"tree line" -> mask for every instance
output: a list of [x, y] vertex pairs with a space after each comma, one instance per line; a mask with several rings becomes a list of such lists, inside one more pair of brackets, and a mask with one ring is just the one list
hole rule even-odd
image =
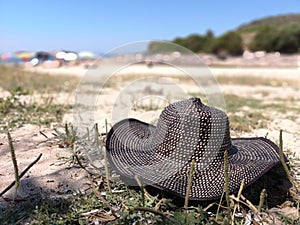
[[272, 52], [276, 51], [289, 54], [294, 53], [300, 52], [300, 23], [293, 23], [277, 28], [265, 27], [258, 32], [257, 33], [254, 38], [250, 44], [249, 49], [253, 51], [263, 50], [267, 52]]
[[[300, 52], [300, 23], [292, 23], [284, 26], [276, 27], [260, 27], [255, 30], [255, 35], [247, 46], [245, 46], [242, 38], [246, 31], [229, 31], [218, 37], [215, 37], [214, 33], [209, 29], [204, 35], [196, 34], [192, 34], [185, 37], [178, 37], [171, 41], [196, 53], [211, 53], [219, 55], [230, 55], [237, 56], [243, 54], [244, 50], [248, 49], [251, 51], [256, 51], [277, 52], [289, 54]], [[153, 53], [166, 52], [166, 50], [162, 44], [158, 42], [153, 42], [149, 45], [148, 52]]]

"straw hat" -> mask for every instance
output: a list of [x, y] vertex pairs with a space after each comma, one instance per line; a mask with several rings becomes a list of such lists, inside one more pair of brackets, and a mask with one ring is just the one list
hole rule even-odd
[[186, 193], [191, 164], [194, 159], [195, 164], [190, 195], [190, 200], [206, 200], [219, 198], [222, 194], [225, 181], [224, 170], [224, 151], [228, 151], [228, 170], [230, 174], [229, 191], [233, 192], [237, 191], [243, 179], [246, 186], [252, 183], [280, 161], [278, 147], [271, 141], [263, 137], [249, 138], [230, 138], [228, 117], [223, 111], [204, 105], [199, 98], [192, 98], [187, 100], [177, 102], [169, 105], [162, 112], [156, 127], [135, 119], [124, 119], [113, 126], [108, 134], [106, 144], [107, 157], [112, 168], [121, 175], [124, 181], [130, 185], [136, 184], [135, 178], [139, 179], [144, 185], [149, 185], [179, 196], [184, 197]]

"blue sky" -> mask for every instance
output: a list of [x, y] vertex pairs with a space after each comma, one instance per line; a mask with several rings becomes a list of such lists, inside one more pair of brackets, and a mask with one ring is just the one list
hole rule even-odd
[[300, 0], [253, 0], [249, 1], [235, 0], [209, 0], [162, 1], [154, 0], [150, 1], [134, 0], [129, 1], [115, 0], [106, 1], [94, 0], [71, 0], [67, 1], [57, 0], [0, 0], [0, 53], [9, 51], [24, 50], [34, 51], [43, 50], [49, 51], [57, 49], [76, 50], [74, 51], [87, 50], [99, 52], [105, 52], [120, 45], [141, 40], [171, 40], [179, 36], [186, 36], [192, 33], [204, 34], [209, 28], [217, 35], [221, 34], [251, 20], [263, 17], [289, 13], [300, 13]]

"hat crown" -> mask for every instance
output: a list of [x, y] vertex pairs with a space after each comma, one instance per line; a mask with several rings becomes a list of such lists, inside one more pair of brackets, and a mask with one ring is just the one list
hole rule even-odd
[[164, 157], [172, 155], [175, 157], [193, 158], [197, 161], [203, 160], [205, 158], [209, 157], [212, 159], [219, 157], [223, 158], [224, 151], [232, 148], [229, 129], [229, 124], [227, 115], [223, 111], [204, 105], [199, 98], [190, 98], [190, 99], [174, 103], [166, 107], [161, 114], [156, 128], [156, 132], [154, 132], [152, 142], [156, 143], [156, 152]]

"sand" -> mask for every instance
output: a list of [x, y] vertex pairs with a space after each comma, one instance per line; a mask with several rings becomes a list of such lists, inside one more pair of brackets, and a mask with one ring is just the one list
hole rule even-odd
[[[249, 67], [240, 67], [236, 66], [232, 67], [206, 67], [205, 65], [204, 69], [206, 73], [210, 73], [214, 76], [248, 76], [261, 77], [272, 78], [291, 79], [300, 80], [300, 67], [286, 68], [271, 68]], [[193, 70], [197, 72], [199, 68], [191, 66], [181, 66], [180, 68], [157, 65], [149, 69], [146, 65], [129, 65], [120, 71], [118, 71], [118, 74], [126, 75], [127, 74], [157, 74], [170, 76], [174, 76], [183, 74], [185, 73], [181, 71], [188, 71]], [[94, 69], [87, 69], [81, 66], [76, 66], [72, 67], [48, 68], [39, 67], [29, 68], [25, 69], [28, 71], [48, 74], [55, 75], [66, 75], [83, 77], [85, 75], [99, 71], [103, 72], [103, 68], [99, 67]], [[116, 64], [110, 68], [120, 69]]]

